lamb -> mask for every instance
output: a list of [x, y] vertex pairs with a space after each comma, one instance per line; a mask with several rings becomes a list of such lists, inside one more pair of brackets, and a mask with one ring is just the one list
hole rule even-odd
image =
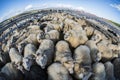
[[14, 63], [7, 63], [1, 70], [1, 72], [5, 74], [7, 76], [8, 80], [24, 80], [24, 77], [21, 71], [18, 70], [14, 65]]
[[19, 66], [20, 65], [21, 65], [23, 57], [17, 50], [18, 49], [12, 48], [11, 48], [9, 52], [9, 54], [11, 61], [12, 62]]
[[92, 79], [90, 80], [105, 80], [106, 75], [105, 68], [104, 64], [102, 63], [94, 63], [93, 66], [93, 73], [94, 73], [92, 77], [91, 76]]
[[99, 51], [97, 46], [95, 42], [91, 40], [88, 40], [86, 43], [86, 45], [90, 48], [90, 52], [91, 58], [93, 62], [97, 62], [101, 60], [101, 53]]
[[64, 40], [68, 41], [73, 48], [75, 48], [80, 45], [85, 43], [88, 39], [84, 30], [77, 30], [79, 31], [75, 30], [71, 30], [67, 32], [66, 32], [64, 36]]
[[72, 78], [70, 76], [68, 71], [67, 70], [62, 64], [58, 63], [53, 63], [53, 64], [49, 66], [47, 70], [48, 74], [48, 80], [72, 80]]
[[116, 58], [113, 62], [114, 68], [114, 73], [116, 80], [120, 80], [120, 58]]
[[106, 74], [106, 80], [115, 80], [114, 71], [114, 65], [110, 62], [109, 61], [105, 63], [104, 62]]
[[71, 75], [73, 72], [74, 62], [72, 58], [72, 54], [70, 48], [69, 49], [69, 44], [65, 41], [61, 41], [57, 42], [56, 46], [55, 59], [54, 61], [58, 61], [62, 63], [66, 68], [69, 72]]
[[38, 50], [36, 52], [36, 56], [37, 54], [36, 59], [36, 63], [44, 69], [46, 66], [50, 65], [53, 59], [54, 53], [54, 45], [53, 41], [45, 39], [45, 40], [42, 41], [40, 45]]
[[36, 54], [35, 56], [37, 48], [32, 44], [27, 44], [24, 49], [24, 53], [23, 62], [23, 67], [27, 70], [29, 71], [31, 66], [32, 66], [35, 60], [35, 58]]

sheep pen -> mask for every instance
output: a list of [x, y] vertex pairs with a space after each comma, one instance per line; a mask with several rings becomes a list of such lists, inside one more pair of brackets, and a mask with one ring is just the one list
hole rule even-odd
[[[21, 14], [5, 21], [0, 23], [0, 27], [3, 26], [3, 28], [0, 28], [0, 80], [120, 80], [120, 29], [113, 27], [104, 22], [102, 22], [101, 18], [98, 17], [93, 15], [89, 15], [89, 12], [84, 15], [79, 11], [69, 10], [63, 9], [57, 10], [59, 9], [45, 9], [43, 10], [30, 11], [34, 13], [28, 14], [26, 13], [26, 16], [24, 16], [25, 14]], [[42, 16], [38, 15], [43, 12]], [[26, 17], [27, 19], [24, 19], [22, 16]]]

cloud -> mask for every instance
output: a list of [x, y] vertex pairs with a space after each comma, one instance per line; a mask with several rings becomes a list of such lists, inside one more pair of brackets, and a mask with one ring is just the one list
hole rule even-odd
[[26, 10], [27, 10], [33, 7], [34, 6], [30, 4], [26, 6], [25, 9]]
[[84, 10], [85, 12], [85, 8], [81, 6], [77, 6], [69, 4], [65, 4], [57, 3], [51, 4], [53, 3], [49, 4], [51, 3], [47, 4], [49, 3], [44, 3], [42, 6], [42, 7], [47, 8], [51, 7], [55, 7], [68, 8], [79, 10]]
[[120, 4], [110, 4], [110, 6], [119, 10], [120, 12]]

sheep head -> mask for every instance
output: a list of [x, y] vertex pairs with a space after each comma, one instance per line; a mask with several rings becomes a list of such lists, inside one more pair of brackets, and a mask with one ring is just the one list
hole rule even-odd
[[41, 66], [42, 69], [44, 69], [47, 64], [48, 58], [47, 57], [42, 50], [38, 50], [36, 53], [37, 57], [36, 55], [36, 63], [40, 66]]
[[27, 56], [29, 57], [24, 57], [23, 60], [23, 68], [24, 66], [25, 70], [30, 71], [31, 66], [33, 65], [35, 57], [34, 59], [33, 56]]
[[62, 60], [63, 65], [64, 65], [71, 75], [72, 74], [73, 74], [74, 62], [71, 58], [71, 60], [69, 60], [64, 57]]
[[40, 44], [42, 40], [45, 39], [45, 35], [44, 32], [40, 32], [37, 36], [37, 40]]

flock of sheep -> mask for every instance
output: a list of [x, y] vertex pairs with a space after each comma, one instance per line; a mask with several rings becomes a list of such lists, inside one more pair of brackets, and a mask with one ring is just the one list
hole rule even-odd
[[7, 42], [7, 44], [2, 44], [2, 49], [0, 52], [0, 80], [120, 80], [120, 44], [113, 44], [112, 40], [107, 38], [106, 36], [99, 31], [95, 29], [90, 25], [86, 23], [84, 19], [79, 19], [75, 17], [65, 13], [52, 13], [54, 14], [47, 15], [41, 18], [41, 21], [34, 21], [34, 23], [27, 27], [23, 29], [19, 30], [15, 30]]

